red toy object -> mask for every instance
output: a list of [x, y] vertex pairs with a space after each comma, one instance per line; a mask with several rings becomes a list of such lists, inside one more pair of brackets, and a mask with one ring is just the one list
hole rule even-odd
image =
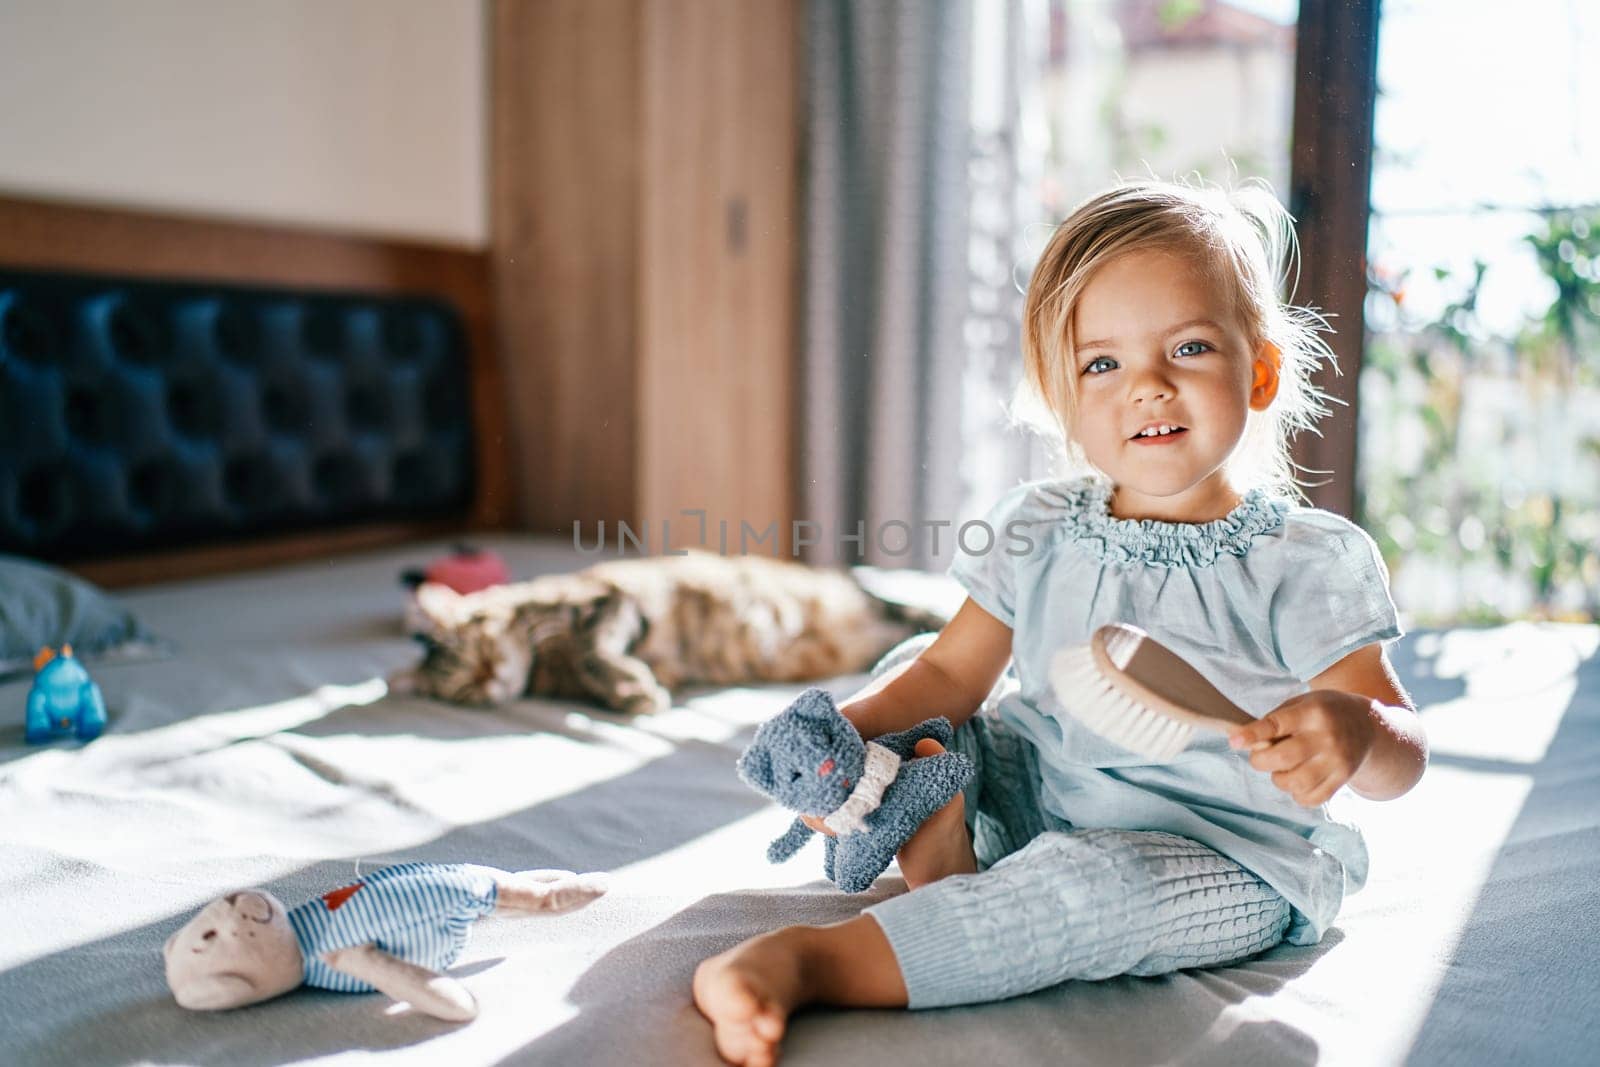
[[510, 572], [503, 558], [493, 551], [477, 549], [464, 544], [455, 546], [453, 554], [432, 561], [424, 569], [407, 571], [401, 578], [412, 589], [426, 581], [442, 584], [463, 595], [496, 585], [508, 583], [511, 579]]

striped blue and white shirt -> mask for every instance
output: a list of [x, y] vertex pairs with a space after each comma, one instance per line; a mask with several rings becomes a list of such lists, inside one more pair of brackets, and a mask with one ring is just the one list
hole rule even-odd
[[410, 863], [380, 869], [354, 883], [290, 909], [286, 915], [300, 945], [306, 985], [341, 992], [372, 992], [373, 987], [327, 965], [321, 958], [324, 953], [369, 943], [400, 959], [440, 972], [454, 962], [464, 947], [471, 923], [495, 909], [498, 891], [494, 877], [487, 869], [466, 865]]

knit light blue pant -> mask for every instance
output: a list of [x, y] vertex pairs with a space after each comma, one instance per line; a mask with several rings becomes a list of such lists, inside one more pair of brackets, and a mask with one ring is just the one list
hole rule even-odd
[[[1146, 976], [1237, 961], [1280, 943], [1290, 923], [1290, 904], [1257, 876], [1205, 845], [1167, 832], [1077, 828], [1051, 814], [1039, 804], [1039, 775], [1032, 747], [991, 715], [981, 714], [957, 730], [953, 747], [975, 761], [977, 771], [964, 796], [979, 869], [977, 874], [952, 876], [868, 908], [895, 952], [913, 1009], [1000, 1000], [1076, 979], [1101, 979], [1124, 974]], [[874, 676], [917, 654], [932, 638], [925, 635], [892, 650], [874, 669]]]

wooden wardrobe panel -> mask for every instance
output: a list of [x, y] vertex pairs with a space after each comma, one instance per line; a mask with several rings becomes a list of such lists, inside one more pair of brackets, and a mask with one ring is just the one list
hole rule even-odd
[[491, 238], [497, 345], [505, 367], [521, 523], [538, 531], [570, 536], [572, 521], [633, 520], [636, 508], [639, 185], [641, 178], [640, 30], [644, 12], [638, 0], [496, 0], [492, 16]]
[[744, 521], [759, 531], [776, 522], [784, 546], [791, 518], [793, 321], [796, 135], [796, 8], [787, 2], [749, 4], [734, 0], [666, 0], [648, 5], [646, 18], [644, 158], [649, 179], [643, 186], [640, 451], [642, 512], [651, 519], [675, 518], [682, 508], [706, 509], [711, 544], [717, 544], [717, 520], [726, 518], [733, 538]]
[[524, 519], [568, 537], [576, 520], [591, 539], [597, 520], [649, 526], [658, 552], [661, 521], [672, 520], [674, 548], [692, 524], [679, 509], [705, 508], [714, 543], [717, 518], [785, 530], [793, 515], [792, 452], [797, 5], [789, 0], [602, 0], [594, 2], [496, 0], [494, 15], [493, 254], [498, 339], [506, 360]]

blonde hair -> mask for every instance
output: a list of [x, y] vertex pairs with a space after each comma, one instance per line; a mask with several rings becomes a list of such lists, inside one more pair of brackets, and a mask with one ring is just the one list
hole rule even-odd
[[1298, 247], [1291, 218], [1264, 182], [1249, 181], [1232, 191], [1155, 181], [1139, 181], [1116, 186], [1081, 203], [1055, 231], [1034, 270], [1026, 295], [1022, 332], [1025, 372], [1013, 410], [1015, 417], [1059, 442], [1075, 470], [1094, 470], [1072, 434], [1079, 402], [1072, 326], [1077, 301], [1093, 274], [1113, 258], [1133, 251], [1157, 249], [1191, 254], [1227, 296], [1254, 352], [1264, 340], [1280, 350], [1278, 394], [1266, 410], [1249, 412], [1243, 437], [1225, 466], [1229, 477], [1240, 491], [1257, 486], [1278, 495], [1302, 495], [1289, 448], [1294, 435], [1328, 413], [1327, 398], [1310, 380], [1321, 359], [1335, 360], [1321, 333], [1331, 329], [1315, 308], [1291, 306], [1283, 295], [1291, 267], [1298, 282]]

